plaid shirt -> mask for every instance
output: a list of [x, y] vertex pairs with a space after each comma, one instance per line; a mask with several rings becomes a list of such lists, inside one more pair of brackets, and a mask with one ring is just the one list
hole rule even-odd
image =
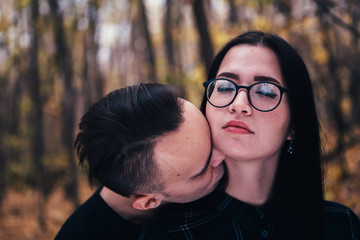
[[[205, 239], [224, 240], [228, 239], [235, 240], [255, 240], [263, 239], [275, 240], [276, 238], [274, 230], [275, 214], [270, 206], [265, 206], [262, 208], [256, 208], [233, 198], [220, 191], [216, 191], [204, 198], [194, 202], [186, 204], [172, 204], [161, 210], [168, 215], [155, 222], [143, 226], [142, 231], [138, 239], [151, 240], [172, 239], [170, 240], [184, 239], [188, 240]], [[344, 206], [333, 202], [324, 201], [325, 219], [325, 225], [326, 239], [333, 240], [360, 240], [360, 223], [358, 218], [351, 210]]]

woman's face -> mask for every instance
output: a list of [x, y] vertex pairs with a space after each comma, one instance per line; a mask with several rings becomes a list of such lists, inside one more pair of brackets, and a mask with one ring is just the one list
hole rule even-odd
[[[215, 148], [225, 154], [228, 160], [242, 161], [270, 159], [278, 159], [281, 148], [285, 140], [290, 138], [289, 134], [290, 114], [287, 97], [285, 93], [278, 107], [269, 112], [261, 112], [253, 108], [248, 101], [247, 94], [245, 89], [240, 89], [233, 103], [226, 107], [222, 108], [217, 108], [207, 103], [206, 110], [206, 116], [210, 125]], [[264, 47], [242, 44], [234, 47], [229, 50], [225, 56], [220, 66], [216, 77], [220, 77], [229, 79], [239, 85], [248, 86], [258, 81], [269, 81], [285, 87], [280, 68], [276, 55], [269, 49]]]

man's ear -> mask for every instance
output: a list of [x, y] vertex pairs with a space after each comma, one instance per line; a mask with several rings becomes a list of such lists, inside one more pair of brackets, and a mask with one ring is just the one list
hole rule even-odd
[[132, 205], [133, 207], [134, 208], [140, 210], [147, 210], [152, 209], [157, 207], [161, 204], [162, 200], [162, 197], [158, 194], [150, 194], [146, 195], [143, 195], [137, 196]]
[[286, 139], [287, 140], [294, 140], [295, 138], [295, 130], [293, 129], [292, 128], [289, 132], [289, 134]]

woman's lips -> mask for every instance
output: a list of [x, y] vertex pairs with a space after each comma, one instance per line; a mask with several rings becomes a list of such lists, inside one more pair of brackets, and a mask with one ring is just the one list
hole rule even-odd
[[232, 120], [228, 122], [223, 126], [223, 130], [224, 129], [229, 132], [239, 134], [254, 134], [254, 130], [253, 132], [246, 124], [241, 121], [233, 120]]

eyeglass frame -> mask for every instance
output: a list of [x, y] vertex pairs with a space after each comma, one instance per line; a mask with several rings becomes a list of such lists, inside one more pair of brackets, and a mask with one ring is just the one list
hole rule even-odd
[[[275, 83], [271, 82], [263, 81], [255, 82], [255, 83], [248, 86], [239, 85], [232, 81], [232, 80], [225, 78], [215, 78], [202, 83], [205, 88], [205, 92], [207, 101], [213, 106], [219, 108], [223, 108], [228, 106], [232, 104], [238, 95], [240, 89], [245, 88], [247, 93], [247, 97], [250, 104], [253, 108], [259, 111], [264, 112], [268, 112], [272, 111], [278, 107], [281, 102], [283, 94], [289, 90]], [[274, 85], [280, 90], [280, 96], [279, 101], [276, 106], [271, 109], [267, 110], [261, 110], [256, 107], [252, 104], [251, 98], [249, 93], [252, 87], [262, 83], [266, 83]], [[213, 82], [217, 80], [225, 80], [230, 82], [233, 83], [236, 89], [236, 93], [231, 101], [227, 104], [223, 106], [217, 106], [212, 103], [209, 99], [208, 94], [208, 86]]]

